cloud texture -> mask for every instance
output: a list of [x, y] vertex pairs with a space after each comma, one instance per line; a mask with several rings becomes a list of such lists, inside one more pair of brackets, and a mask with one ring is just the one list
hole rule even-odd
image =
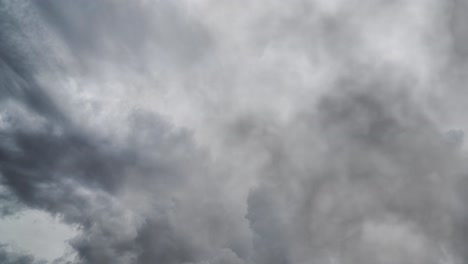
[[[79, 230], [69, 242], [74, 258], [59, 257], [51, 263], [111, 264], [270, 264], [340, 263], [347, 264], [402, 263], [468, 263], [467, 157], [463, 139], [466, 128], [466, 82], [468, 31], [466, 24], [467, 1], [397, 0], [228, 1], [224, 0], [136, 1], [110, 0], [18, 1], [2, 0], [0, 4], [0, 210], [3, 217], [28, 208], [46, 211]], [[7, 251], [0, 245], [0, 263], [44, 263], [36, 257]]]

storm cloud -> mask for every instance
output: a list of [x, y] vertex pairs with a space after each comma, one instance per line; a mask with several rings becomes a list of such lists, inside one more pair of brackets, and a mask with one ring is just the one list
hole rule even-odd
[[[14, 1], [0, 0], [0, 220], [32, 210], [44, 211], [76, 231], [73, 237], [63, 242], [70, 250], [45, 261], [34, 252], [14, 252], [22, 245], [7, 246], [0, 235], [0, 263], [148, 264], [152, 263], [179, 264], [424, 263], [468, 263], [467, 157], [464, 142], [466, 103], [465, 82], [467, 31], [465, 16], [468, 4], [461, 0], [364, 1], [319, 0], [259, 1], [120, 1]], [[43, 237], [43, 247], [53, 246], [51, 238]]]

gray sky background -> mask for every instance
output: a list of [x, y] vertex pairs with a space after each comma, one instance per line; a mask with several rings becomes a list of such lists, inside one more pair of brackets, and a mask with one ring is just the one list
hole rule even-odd
[[43, 264], [151, 264], [388, 264], [393, 263], [468, 264], [468, 168], [464, 133], [467, 129], [468, 92], [465, 88], [468, 78], [468, 0], [290, 0], [229, 1], [225, 0], [138, 0], [28, 1], [0, 0], [0, 263]]

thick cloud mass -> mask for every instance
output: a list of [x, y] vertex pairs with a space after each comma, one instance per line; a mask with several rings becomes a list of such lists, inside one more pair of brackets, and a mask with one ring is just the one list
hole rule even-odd
[[[253, 1], [186, 0], [174, 1], [90, 1], [20, 1], [0, 0], [0, 215], [7, 216], [28, 208], [45, 211], [78, 228], [77, 235], [68, 241], [75, 257], [59, 256], [50, 263], [105, 264], [270, 264], [341, 263], [346, 264], [405, 263], [468, 264], [468, 169], [463, 139], [466, 128], [467, 94], [464, 88], [466, 82], [468, 31], [465, 21], [468, 4], [465, 0], [442, 1], [430, 0], [401, 1], [374, 0], [352, 1], [333, 0]], [[15, 253], [0, 244], [0, 263], [46, 263], [32, 254]]]

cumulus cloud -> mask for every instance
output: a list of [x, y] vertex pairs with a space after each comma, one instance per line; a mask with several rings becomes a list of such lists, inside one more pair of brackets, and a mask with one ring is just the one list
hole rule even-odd
[[[2, 1], [0, 5], [0, 210], [5, 216], [27, 208], [46, 211], [79, 230], [68, 242], [74, 257], [60, 256], [52, 263], [166, 263], [170, 264], [355, 263], [466, 263], [466, 175], [463, 114], [466, 109], [463, 96], [465, 57], [464, 1], [320, 1], [169, 1], [85, 1]], [[7, 263], [36, 263], [33, 257], [0, 250], [0, 259]]]

